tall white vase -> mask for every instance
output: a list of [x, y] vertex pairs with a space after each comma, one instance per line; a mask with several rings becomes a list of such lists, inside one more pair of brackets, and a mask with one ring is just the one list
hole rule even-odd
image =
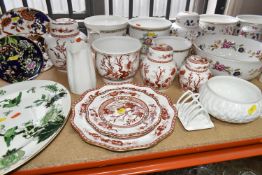
[[68, 43], [67, 48], [67, 71], [68, 79], [70, 90], [73, 93], [77, 94], [81, 94], [87, 90], [91, 89], [96, 87], [96, 77], [94, 65], [91, 53], [90, 45], [86, 42], [80, 38], [76, 38], [73, 42]]

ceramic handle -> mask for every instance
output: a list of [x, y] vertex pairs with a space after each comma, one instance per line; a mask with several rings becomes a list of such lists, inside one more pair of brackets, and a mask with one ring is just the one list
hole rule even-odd
[[99, 38], [100, 38], [100, 32], [99, 31], [95, 31], [93, 30], [89, 32], [88, 35], [88, 41], [91, 45], [93, 41]]

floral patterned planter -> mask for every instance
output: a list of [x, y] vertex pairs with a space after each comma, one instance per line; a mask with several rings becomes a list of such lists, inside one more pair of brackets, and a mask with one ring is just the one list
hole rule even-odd
[[143, 45], [140, 53], [147, 54], [149, 48], [152, 44], [152, 40], [157, 37], [160, 36], [168, 36], [170, 33], [170, 28], [172, 24], [170, 21], [164, 19], [153, 17], [144, 18], [140, 17], [142, 18], [134, 18], [130, 20], [129, 21], [129, 32], [130, 36], [136, 38], [140, 40]]
[[238, 31], [236, 34], [243, 36], [247, 38], [250, 38], [255, 40], [262, 41], [262, 25], [261, 20], [262, 22], [262, 16], [260, 15], [239, 15], [235, 18], [239, 19]]
[[220, 34], [233, 35], [237, 29], [238, 19], [235, 18], [231, 16], [214, 14], [211, 15], [205, 14], [201, 15], [200, 16], [200, 26], [203, 30], [204, 33], [211, 34]]
[[95, 54], [95, 58], [96, 66], [98, 72], [103, 78], [104, 82], [108, 83], [131, 82], [139, 66], [140, 51], [141, 47], [141, 43], [136, 39], [130, 37], [120, 36], [109, 36], [107, 37], [99, 38], [92, 43], [92, 48]]

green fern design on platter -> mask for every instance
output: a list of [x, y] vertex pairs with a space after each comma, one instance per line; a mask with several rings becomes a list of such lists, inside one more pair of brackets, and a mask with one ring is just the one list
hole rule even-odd
[[6, 91], [4, 90], [0, 90], [0, 96], [1, 96], [5, 95]]

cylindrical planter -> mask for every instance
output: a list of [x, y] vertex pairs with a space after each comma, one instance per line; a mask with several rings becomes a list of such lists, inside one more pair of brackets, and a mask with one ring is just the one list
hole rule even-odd
[[128, 23], [128, 19], [124, 18], [124, 17], [108, 15], [97, 15], [93, 16], [85, 18], [84, 23], [86, 27], [88, 35], [88, 40], [90, 44], [96, 39], [107, 36], [125, 36], [126, 34], [127, 27]]
[[200, 26], [205, 34], [220, 34], [233, 35], [237, 29], [238, 19], [237, 19], [234, 17], [225, 15], [213, 14], [211, 15], [207, 14], [204, 14], [200, 15]]
[[235, 18], [239, 19], [239, 30], [238, 34], [245, 37], [260, 41], [262, 41], [262, 15], [239, 15]]
[[199, 27], [199, 18], [200, 18], [198, 14], [194, 12], [190, 12], [186, 11], [184, 12], [180, 12], [176, 17], [176, 24], [177, 24], [182, 27], [194, 29], [194, 28]]
[[92, 44], [92, 48], [95, 55], [96, 68], [105, 83], [114, 83], [112, 84], [127, 82], [131, 82], [137, 71], [139, 66], [139, 59], [140, 55], [141, 43], [136, 39], [130, 37], [124, 36], [109, 36], [101, 38], [95, 40]]
[[160, 36], [166, 36], [170, 35], [170, 28], [172, 24], [171, 22], [165, 19], [154, 17], [140, 17], [138, 18], [134, 18], [130, 20], [129, 21], [129, 34], [130, 36], [138, 39], [141, 41], [142, 45], [141, 53], [143, 54], [147, 54], [148, 50], [148, 49], [152, 44], [152, 40], [157, 37]]

